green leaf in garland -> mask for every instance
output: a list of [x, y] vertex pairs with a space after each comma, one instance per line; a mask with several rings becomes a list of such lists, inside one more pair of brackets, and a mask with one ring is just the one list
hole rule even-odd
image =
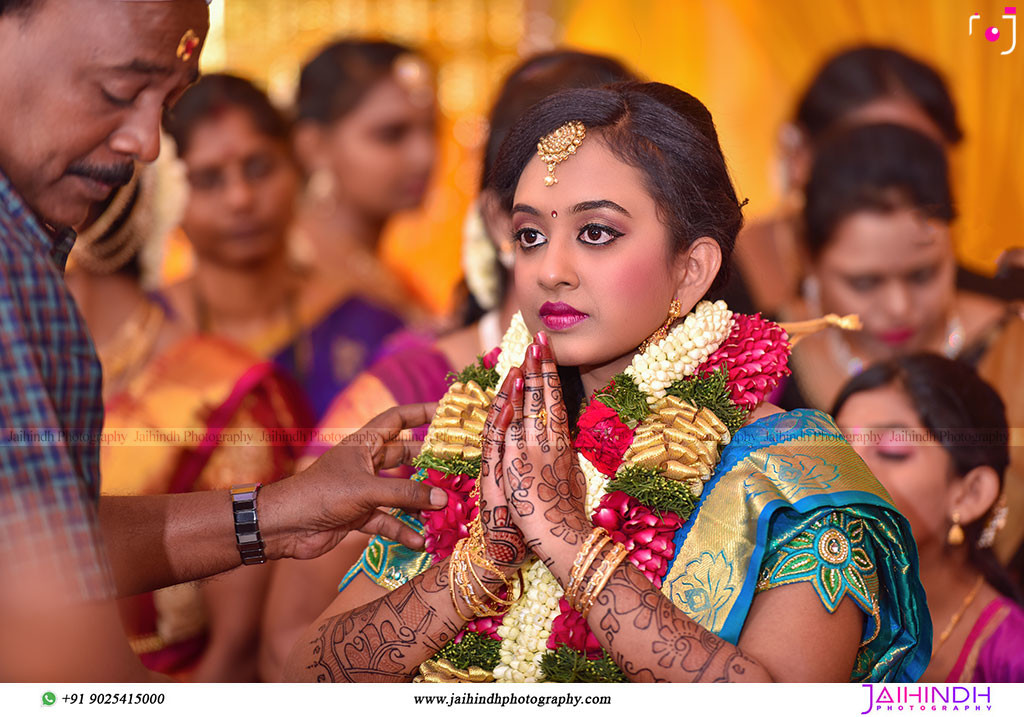
[[563, 645], [554, 652], [548, 652], [542, 657], [541, 668], [545, 681], [563, 683], [583, 682], [588, 683], [625, 683], [629, 681], [605, 651], [599, 660], [590, 660], [582, 653]]
[[747, 410], [735, 404], [731, 397], [727, 381], [727, 373], [723, 368], [712, 373], [701, 376], [682, 379], [672, 384], [667, 390], [668, 394], [689, 402], [698, 408], [706, 407], [713, 411], [729, 430], [732, 435], [741, 427], [748, 414]]
[[661, 514], [667, 512], [676, 513], [684, 522], [693, 511], [695, 503], [693, 495], [685, 485], [673, 480], [654, 470], [636, 465], [630, 465], [620, 469], [613, 480], [609, 481], [606, 489], [608, 493], [621, 490], [655, 512]]
[[491, 671], [500, 663], [500, 647], [501, 641], [473, 632], [466, 632], [459, 643], [450, 642], [446, 645], [434, 656], [434, 660], [447, 659], [456, 669], [465, 670], [471, 667], [477, 667]]
[[469, 365], [460, 372], [450, 372], [447, 377], [450, 383], [453, 382], [467, 383], [471, 381], [475, 382], [484, 390], [496, 388], [498, 383], [499, 375], [495, 368], [487, 368], [484, 364], [484, 356], [478, 356], [476, 362]]
[[633, 427], [647, 417], [650, 412], [646, 397], [632, 379], [624, 373], [616, 375], [607, 389], [595, 396], [596, 399], [616, 412], [624, 422]]
[[425, 450], [412, 461], [413, 467], [420, 469], [431, 469], [454, 475], [464, 474], [471, 476], [478, 476], [480, 471], [481, 458], [469, 459], [460, 457], [452, 458], [444, 458], [434, 455], [430, 450]]

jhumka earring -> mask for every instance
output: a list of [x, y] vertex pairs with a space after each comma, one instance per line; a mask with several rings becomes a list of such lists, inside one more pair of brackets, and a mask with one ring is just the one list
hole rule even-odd
[[953, 525], [951, 526], [947, 535], [947, 543], [952, 546], [958, 546], [963, 544], [965, 538], [963, 529], [960, 524], [960, 516], [959, 512], [954, 511], [952, 517]]
[[682, 305], [679, 300], [673, 299], [670, 305], [667, 319], [664, 324], [649, 337], [644, 342], [639, 348], [639, 352], [642, 353], [651, 345], [664, 340], [667, 336], [672, 324], [682, 313]]
[[576, 152], [586, 135], [586, 129], [582, 122], [574, 120], [563, 125], [540, 139], [537, 146], [539, 158], [546, 164], [548, 173], [544, 180], [546, 186], [550, 187], [558, 182], [554, 175], [554, 171], [558, 164], [564, 161]]

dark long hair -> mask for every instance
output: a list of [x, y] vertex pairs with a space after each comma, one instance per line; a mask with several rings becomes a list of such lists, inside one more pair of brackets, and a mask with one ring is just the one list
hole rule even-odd
[[[874, 365], [851, 379], [842, 389], [832, 409], [832, 415], [838, 415], [845, 403], [854, 395], [886, 386], [897, 385], [911, 401], [923, 426], [950, 456], [955, 474], [960, 478], [976, 467], [988, 466], [998, 474], [1001, 489], [1010, 458], [1008, 444], [1009, 433], [1004, 404], [998, 393], [967, 364], [930, 353], [921, 353], [899, 357]], [[992, 586], [1005, 595], [1019, 601], [1019, 590], [992, 550], [978, 546], [978, 539], [993, 515], [994, 506], [980, 518], [963, 526], [970, 560]]]
[[847, 114], [876, 100], [895, 96], [902, 97], [918, 105], [938, 128], [948, 143], [956, 145], [962, 138], [954, 101], [944, 80], [933, 67], [896, 49], [878, 46], [859, 46], [841, 52], [830, 58], [818, 72], [803, 93], [798, 104], [795, 120], [811, 139], [816, 139], [837, 126]]
[[[516, 187], [524, 168], [536, 153], [538, 140], [569, 121], [581, 121], [589, 133], [597, 134], [621, 161], [639, 170], [673, 241], [674, 254], [684, 250], [699, 237], [711, 237], [721, 248], [722, 266], [711, 288], [712, 292], [725, 283], [735, 240], [744, 220], [710, 112], [698, 99], [674, 87], [660, 83], [623, 82], [601, 88], [565, 90], [538, 103], [514, 125], [500, 150], [489, 183], [506, 211], [511, 211]], [[575, 381], [563, 381], [567, 410], [574, 412], [583, 399], [570, 393], [574, 389], [582, 390], [577, 371]]]
[[945, 151], [936, 142], [914, 130], [896, 124], [877, 124], [855, 127], [831, 136], [818, 146], [805, 193], [803, 216], [806, 241], [812, 255], [818, 257], [830, 242], [838, 225], [852, 214], [863, 211], [887, 213], [902, 209], [911, 209], [926, 217], [949, 224], [956, 216]]
[[417, 55], [413, 49], [390, 41], [352, 38], [334, 42], [323, 47], [301, 70], [296, 105], [297, 121], [313, 121], [320, 124], [331, 124], [354, 110], [377, 83], [391, 76], [395, 61], [405, 55]]
[[[555, 50], [530, 57], [512, 70], [503, 83], [489, 116], [489, 130], [484, 149], [480, 187], [483, 191], [495, 165], [500, 148], [512, 126], [529, 108], [552, 94], [566, 89], [596, 87], [621, 81], [636, 80], [637, 76], [617, 60], [606, 56], [571, 50]], [[460, 290], [467, 298], [462, 314], [463, 326], [469, 325], [479, 320], [486, 313], [466, 290]], [[496, 259], [494, 270], [499, 278], [499, 305], [505, 300], [510, 284], [508, 272]]]

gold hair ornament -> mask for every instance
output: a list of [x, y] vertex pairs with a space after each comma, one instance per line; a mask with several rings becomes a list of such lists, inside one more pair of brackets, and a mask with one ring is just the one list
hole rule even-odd
[[574, 120], [563, 125], [540, 139], [537, 146], [539, 158], [546, 164], [548, 173], [544, 180], [546, 186], [551, 187], [559, 181], [554, 177], [554, 171], [558, 164], [564, 161], [576, 152], [586, 135], [586, 129], [582, 122]]

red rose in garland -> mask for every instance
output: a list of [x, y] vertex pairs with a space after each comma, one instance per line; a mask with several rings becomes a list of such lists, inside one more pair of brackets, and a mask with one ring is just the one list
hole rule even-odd
[[425, 530], [425, 550], [434, 555], [434, 562], [439, 562], [450, 554], [459, 540], [469, 535], [468, 527], [471, 520], [475, 518], [478, 510], [477, 501], [469, 494], [477, 478], [462, 474], [449, 474], [429, 468], [423, 482], [430, 486], [442, 488], [448, 496], [448, 502], [445, 508], [433, 511], [423, 511], [422, 518]]
[[593, 514], [593, 525], [606, 529], [614, 541], [625, 545], [630, 551], [627, 559], [643, 572], [655, 587], [660, 588], [674, 553], [674, 535], [684, 522], [674, 513], [667, 512], [660, 516], [635, 498], [621, 491], [615, 491], [604, 496]]
[[553, 621], [550, 635], [547, 642], [548, 649], [555, 650], [561, 645], [565, 645], [578, 652], [585, 654], [588, 659], [599, 659], [603, 653], [603, 648], [585, 620], [581, 614], [575, 610], [571, 609], [568, 602], [564, 597], [559, 600], [560, 613]]
[[614, 410], [598, 400], [593, 400], [580, 417], [578, 423], [579, 432], [575, 442], [575, 448], [599, 470], [608, 475], [614, 475], [621, 464], [623, 456], [632, 442], [634, 433], [620, 418]]
[[700, 367], [701, 373], [706, 375], [722, 368], [726, 369], [731, 396], [736, 404], [747, 409], [752, 409], [767, 398], [778, 384], [781, 378], [791, 373], [787, 366], [790, 350], [786, 333], [779, 325], [758, 315], [733, 314], [733, 326], [727, 339]]

